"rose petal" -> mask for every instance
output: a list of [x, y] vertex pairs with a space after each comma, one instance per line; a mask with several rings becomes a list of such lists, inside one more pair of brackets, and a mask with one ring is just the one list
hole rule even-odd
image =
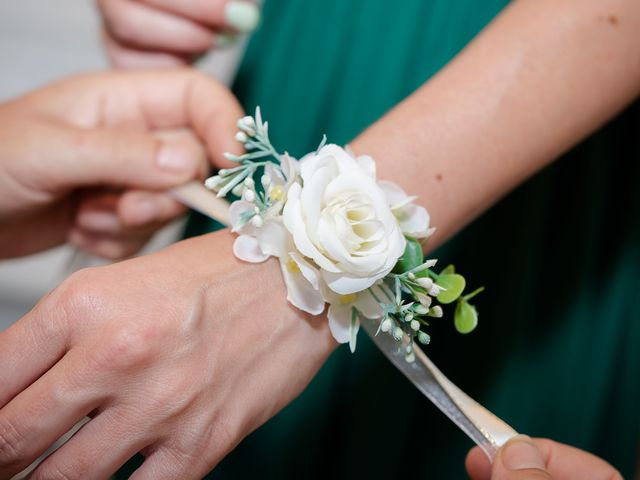
[[288, 257], [284, 257], [286, 258], [280, 262], [284, 280], [287, 287], [287, 300], [293, 305], [299, 309], [313, 315], [317, 315], [323, 312], [325, 307], [325, 301], [319, 289], [314, 288], [301, 272], [291, 268], [288, 262]]
[[235, 256], [241, 260], [252, 263], [259, 263], [264, 261], [270, 257], [261, 250], [258, 240], [254, 237], [247, 235], [241, 235], [235, 239], [233, 247], [233, 252]]
[[287, 256], [290, 249], [291, 238], [289, 233], [284, 226], [280, 217], [276, 217], [266, 222], [256, 233], [256, 237], [259, 243], [261, 249], [265, 254], [281, 258]]
[[393, 182], [381, 180], [382, 181], [377, 182], [378, 186], [381, 188], [385, 195], [389, 206], [399, 205], [404, 203], [407, 196], [403, 189]]
[[356, 158], [356, 161], [360, 167], [367, 175], [373, 179], [375, 179], [376, 175], [376, 165], [374, 159], [369, 156], [360, 156]]
[[384, 271], [370, 277], [357, 277], [349, 276], [344, 273], [337, 273], [322, 271], [323, 278], [326, 282], [328, 287], [334, 292], [341, 295], [347, 295], [353, 293], [361, 292], [375, 283], [375, 281], [383, 277], [391, 271], [392, 265], [387, 272]]
[[311, 285], [315, 290], [319, 290], [321, 278], [318, 269], [317, 269], [304, 259], [301, 255], [296, 252], [289, 252], [288, 255], [293, 260], [300, 270], [300, 272], [304, 277]]
[[401, 209], [397, 214], [400, 227], [403, 233], [413, 236], [415, 236], [414, 233], [425, 232], [428, 230], [430, 218], [427, 210], [422, 206], [410, 204]]
[[288, 231], [292, 234], [295, 245], [300, 252], [305, 256], [313, 259], [318, 266], [328, 271], [339, 272], [338, 268], [318, 250], [308, 237], [301, 209], [300, 195], [301, 187], [298, 183], [294, 183], [289, 190], [288, 196], [288, 200], [284, 208], [283, 215], [284, 223]]
[[328, 321], [330, 330], [333, 336], [338, 343], [346, 343], [350, 341], [351, 325], [350, 327], [351, 319], [351, 310], [350, 305], [346, 306], [342, 305], [330, 305], [328, 311]]

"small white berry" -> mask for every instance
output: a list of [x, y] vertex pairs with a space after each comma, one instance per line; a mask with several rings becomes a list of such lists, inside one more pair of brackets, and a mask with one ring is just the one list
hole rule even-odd
[[395, 340], [399, 341], [403, 339], [404, 333], [401, 327], [396, 326], [393, 330], [392, 334]]
[[243, 194], [243, 199], [248, 202], [254, 202], [256, 197], [255, 194], [256, 193], [252, 190], [246, 189], [245, 190]]
[[239, 197], [243, 195], [244, 189], [244, 185], [242, 184], [237, 184], [232, 190], [233, 195], [237, 196]]
[[380, 327], [381, 331], [386, 333], [390, 331], [392, 327], [392, 323], [391, 319], [387, 318], [383, 320]]
[[432, 284], [434, 285], [429, 289], [429, 294], [432, 296], [437, 297], [441, 292], [444, 288], [436, 284]]

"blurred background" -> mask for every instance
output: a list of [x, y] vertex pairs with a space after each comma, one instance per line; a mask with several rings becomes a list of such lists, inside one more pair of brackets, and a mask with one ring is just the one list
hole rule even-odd
[[[0, 78], [0, 103], [62, 77], [81, 72], [108, 68], [108, 63], [102, 49], [100, 38], [100, 21], [95, 8], [95, 2], [88, 0], [58, 0], [50, 2], [40, 0], [0, 1], [0, 63], [2, 67]], [[69, 268], [73, 252], [67, 245], [47, 252], [19, 259], [0, 262], [0, 330], [4, 329], [31, 309], [38, 300], [71, 272]], [[240, 42], [233, 47], [210, 54], [198, 66], [226, 83], [232, 81], [244, 44]], [[183, 225], [178, 221], [160, 231], [148, 246], [144, 252], [160, 249], [179, 238]], [[96, 258], [91, 263], [99, 263]]]

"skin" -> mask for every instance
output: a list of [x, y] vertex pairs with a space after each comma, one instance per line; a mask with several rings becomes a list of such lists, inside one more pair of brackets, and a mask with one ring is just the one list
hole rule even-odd
[[473, 448], [468, 454], [465, 464], [468, 473], [472, 480], [549, 480], [553, 479], [574, 480], [582, 480], [587, 478], [591, 480], [622, 480], [622, 476], [610, 465], [594, 455], [576, 448], [547, 439], [534, 439], [524, 436], [518, 436], [508, 442], [500, 450], [492, 465], [479, 447]]
[[55, 84], [0, 106], [0, 258], [25, 255], [69, 241], [76, 246], [107, 258], [118, 258], [133, 254], [143, 246], [155, 230], [186, 210], [164, 192], [167, 188], [204, 177], [207, 169], [205, 142], [211, 147], [211, 157], [219, 160], [221, 150], [239, 148], [232, 138], [236, 119], [242, 112], [234, 97], [223, 87], [206, 77], [191, 71], [103, 74], [78, 77]]
[[7, 478], [24, 468], [64, 432], [89, 413], [93, 417], [72, 440], [48, 458], [33, 472], [31, 479], [70, 478], [105, 479], [138, 450], [148, 457], [133, 479], [201, 478], [248, 433], [263, 423], [296, 396], [310, 380], [335, 344], [323, 317], [309, 317], [287, 304], [284, 283], [274, 274], [275, 261], [257, 265], [244, 264], [229, 254], [235, 236], [224, 231], [178, 243], [162, 252], [105, 267], [80, 271], [43, 299], [33, 311], [0, 335], [0, 385], [0, 478]]
[[234, 28], [225, 21], [224, 10], [230, 0], [193, 0], [185, 1], [163, 0], [96, 0], [104, 20], [103, 40], [108, 55], [115, 67], [122, 68], [146, 68], [175, 67], [188, 65], [191, 60], [220, 44], [219, 36], [234, 34]]
[[[86, 412], [97, 414], [84, 428], [92, 442], [74, 442], [48, 458], [36, 471], [33, 478], [105, 478], [131, 453], [142, 447], [148, 456], [136, 478], [198, 478], [246, 435], [302, 390], [335, 346], [322, 319], [308, 319], [287, 305], [277, 262], [269, 261], [257, 266], [238, 263], [231, 255], [231, 235], [222, 232], [183, 242], [157, 255], [79, 274], [63, 284], [28, 315], [0, 336], [0, 364], [12, 366], [1, 371], [0, 383], [10, 386], [0, 409], [0, 478], [21, 468]], [[640, 4], [634, 0], [522, 0], [512, 3], [451, 65], [350, 144], [355, 152], [371, 154], [377, 160], [379, 176], [398, 183], [429, 207], [438, 232], [430, 247], [445, 240], [509, 191], [612, 117], [639, 94], [640, 84]], [[569, 465], [580, 456], [562, 449]], [[398, 170], [396, 158], [403, 158], [403, 168]], [[225, 329], [226, 322], [233, 322], [233, 329]]]

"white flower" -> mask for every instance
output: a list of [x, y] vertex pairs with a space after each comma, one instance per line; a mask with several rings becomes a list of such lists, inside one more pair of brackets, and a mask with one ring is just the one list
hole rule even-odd
[[[361, 292], [344, 295], [337, 294], [328, 288], [323, 288], [324, 299], [330, 304], [328, 311], [328, 320], [331, 333], [338, 343], [349, 343], [352, 353], [355, 349], [356, 343], [356, 338], [359, 328], [359, 316], [362, 315], [369, 319], [381, 318], [383, 314], [382, 308], [380, 304], [368, 289]], [[375, 285], [371, 288], [379, 298], [384, 296], [379, 287]]]
[[376, 183], [374, 161], [368, 157], [354, 158], [343, 149], [335, 145], [326, 145], [316, 153], [307, 155], [300, 162], [300, 173], [302, 184], [294, 183], [289, 189], [284, 211], [284, 224], [291, 234], [298, 251], [315, 262], [328, 286], [333, 292], [344, 295], [363, 291], [388, 274], [404, 251], [405, 239], [391, 210], [384, 193]]
[[399, 186], [392, 182], [386, 181], [381, 181], [377, 183], [385, 193], [389, 205], [400, 226], [403, 234], [418, 238], [424, 238], [429, 236], [433, 233], [433, 229], [429, 229], [430, 216], [425, 208], [414, 203], [417, 197], [413, 196], [408, 196]]
[[317, 268], [296, 251], [292, 241], [291, 236], [282, 223], [281, 217], [276, 217], [269, 220], [257, 229], [253, 224], [244, 229], [252, 233], [242, 234], [234, 242], [233, 250], [236, 257], [247, 262], [256, 263], [264, 261], [271, 256], [278, 257], [287, 290], [287, 300], [296, 307], [310, 314], [317, 315], [324, 311], [325, 301], [321, 292], [321, 278]]
[[[272, 203], [272, 208], [274, 212], [281, 213], [282, 208], [287, 200], [288, 191], [298, 177], [299, 169], [299, 162], [294, 158], [286, 153], [280, 157], [281, 163], [278, 169], [274, 164], [268, 163], [265, 167], [265, 172], [261, 181], [265, 188], [266, 193], [269, 199]], [[269, 178], [268, 183], [264, 178]]]

